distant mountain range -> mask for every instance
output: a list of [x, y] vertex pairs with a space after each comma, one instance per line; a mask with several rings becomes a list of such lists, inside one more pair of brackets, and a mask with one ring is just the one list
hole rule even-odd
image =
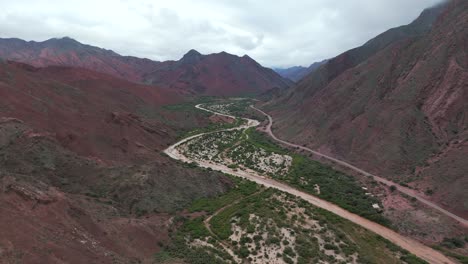
[[129, 81], [150, 84], [156, 84], [162, 87], [173, 87], [182, 88], [195, 94], [212, 95], [229, 95], [258, 94], [276, 88], [285, 89], [292, 85], [290, 81], [280, 76], [270, 69], [263, 67], [247, 55], [240, 57], [223, 52], [217, 54], [203, 55], [194, 50], [189, 51], [181, 60], [160, 62], [129, 56], [122, 56], [112, 51], [84, 44], [67, 37], [50, 39], [42, 42], [26, 41], [19, 39], [0, 39], [0, 58], [26, 63], [36, 67], [59, 66], [78, 67], [112, 75]]
[[274, 68], [275, 71], [282, 76], [282, 77], [287, 78], [295, 82], [296, 82], [300, 81], [303, 77], [311, 73], [318, 68], [318, 67], [327, 62], [327, 60], [323, 60], [323, 61], [313, 63], [308, 67], [299, 66], [295, 66], [288, 68]]

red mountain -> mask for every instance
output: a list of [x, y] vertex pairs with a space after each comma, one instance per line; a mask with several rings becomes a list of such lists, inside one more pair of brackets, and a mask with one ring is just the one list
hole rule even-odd
[[153, 84], [163, 87], [183, 88], [191, 92], [207, 95], [230, 95], [257, 94], [273, 88], [288, 88], [291, 82], [283, 78], [270, 69], [265, 68], [246, 55], [240, 57], [223, 52], [218, 54], [202, 55], [194, 50], [190, 51], [179, 61], [156, 62], [152, 60], [120, 55], [112, 51], [84, 44], [70, 38], [66, 37], [59, 39], [50, 39], [44, 42], [26, 41], [18, 39], [0, 39], [0, 58], [26, 63], [36, 67], [57, 66], [65, 66], [85, 68], [90, 70], [108, 74], [134, 82]]
[[200, 94], [229, 96], [247, 94], [258, 94], [276, 88], [284, 89], [288, 88], [291, 82], [281, 77], [271, 69], [263, 67], [247, 55], [240, 57], [223, 52], [215, 54], [203, 55], [194, 50], [190, 50], [181, 60], [164, 62], [159, 65], [158, 69], [144, 76], [145, 82], [157, 85], [174, 87], [184, 89], [192, 90]]
[[44, 132], [52, 133], [65, 145], [80, 155], [93, 156], [109, 160], [119, 160], [131, 157], [136, 158], [135, 154], [143, 149], [159, 149], [171, 140], [168, 134], [171, 130], [163, 124], [153, 120], [149, 122], [136, 115], [142, 109], [157, 109], [163, 105], [181, 100], [180, 96], [174, 91], [170, 91], [153, 86], [141, 85], [115, 78], [109, 75], [94, 72], [84, 69], [57, 67], [36, 68], [28, 65], [10, 62], [0, 65], [0, 94], [2, 105], [2, 116], [15, 118], [19, 119]]
[[112, 76], [83, 69], [60, 67], [36, 68], [32, 66], [15, 62], [0, 62], [0, 216], [0, 263], [127, 263], [152, 262], [153, 255], [167, 243], [173, 217], [166, 212], [182, 209], [195, 199], [218, 194], [226, 190], [231, 183], [227, 178], [213, 172], [189, 169], [167, 157], [161, 155], [161, 150], [175, 140], [177, 127], [173, 124], [188, 122], [192, 117], [184, 112], [182, 116], [164, 112], [161, 107], [167, 104], [181, 102], [183, 94], [170, 90], [125, 81]]
[[468, 152], [468, 55], [468, 2], [459, 0], [424, 11], [418, 19], [408, 25], [392, 29], [376, 37], [362, 46], [344, 53], [332, 59], [304, 79], [288, 93], [269, 106], [277, 122], [274, 129], [283, 137], [347, 160], [367, 170], [390, 178], [395, 181], [409, 184], [424, 193], [432, 194], [431, 198], [445, 207], [466, 217], [468, 210], [464, 201], [468, 201], [468, 185], [466, 156]]
[[0, 39], [0, 57], [6, 59], [26, 63], [37, 67], [54, 66], [67, 66], [84, 68], [108, 74], [136, 82], [142, 81], [141, 77], [144, 73], [152, 71], [159, 63], [148, 59], [144, 59], [128, 56], [122, 56], [110, 50], [107, 50], [92, 46], [83, 44], [71, 38], [66, 37], [59, 39], [54, 38], [41, 42], [29, 41], [29, 42], [19, 39]]

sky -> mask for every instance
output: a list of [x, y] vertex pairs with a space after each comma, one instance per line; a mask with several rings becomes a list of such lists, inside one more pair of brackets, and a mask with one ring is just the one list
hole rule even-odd
[[390, 28], [410, 23], [420, 14], [422, 10], [440, 2], [441, 0], [246, 0], [108, 0], [0, 0], [0, 37], [7, 38], [13, 37], [29, 40], [42, 41], [50, 38], [67, 36], [84, 43], [112, 50], [123, 55], [129, 55], [148, 58], [159, 61], [180, 59], [189, 49], [195, 49], [204, 54], [215, 53], [225, 51], [242, 57], [245, 53], [266, 67], [288, 67], [298, 65], [307, 66], [314, 62], [333, 57], [347, 50], [361, 45], [371, 38]]

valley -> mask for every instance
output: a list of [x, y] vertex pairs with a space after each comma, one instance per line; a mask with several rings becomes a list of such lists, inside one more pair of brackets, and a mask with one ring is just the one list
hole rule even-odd
[[[266, 149], [257, 150], [245, 146], [251, 137], [249, 131], [260, 124], [257, 120], [245, 119], [245, 124], [238, 127], [198, 134], [184, 139], [166, 149], [165, 153], [171, 157], [189, 163], [194, 163], [201, 167], [218, 171], [250, 180], [262, 186], [275, 189], [301, 199], [314, 206], [327, 210], [376, 233], [417, 256], [432, 263], [453, 263], [440, 253], [409, 238], [400, 235], [392, 230], [367, 219], [365, 217], [384, 224], [388, 224], [375, 210], [373, 215], [370, 211], [373, 205], [378, 205], [378, 201], [361, 193], [365, 197], [362, 201], [348, 204], [340, 204], [345, 210], [333, 203], [340, 203], [340, 200], [335, 200], [341, 195], [339, 190], [332, 195], [326, 196], [328, 201], [319, 198], [323, 192], [331, 190], [326, 188], [326, 183], [321, 186], [315, 183], [312, 188], [306, 188], [312, 184], [307, 183], [307, 176], [298, 179], [303, 183], [298, 185], [298, 190], [285, 183], [292, 182], [284, 179], [290, 170], [292, 157], [285, 154], [274, 153], [286, 151], [276, 147], [272, 152], [273, 145]], [[197, 105], [197, 108], [204, 109], [213, 113], [218, 114], [215, 110], [220, 110], [220, 115], [236, 118], [226, 111], [226, 107]], [[335, 188], [352, 185], [351, 179], [349, 183], [330, 184]], [[320, 168], [320, 165], [314, 164], [318, 167], [311, 169], [320, 175], [320, 171], [327, 167]], [[359, 185], [355, 185], [354, 192], [362, 191]], [[231, 223], [231, 219], [224, 219], [223, 224]], [[211, 222], [219, 216], [211, 216], [208, 221]], [[347, 177], [336, 173], [334, 178]], [[352, 200], [354, 195], [348, 196], [347, 200]], [[350, 204], [357, 204], [358, 208], [353, 208]], [[244, 145], [243, 149], [239, 153], [238, 149]], [[229, 236], [223, 237], [222, 241], [226, 240]], [[314, 191], [318, 197], [311, 195]], [[253, 145], [262, 143], [255, 141]], [[307, 175], [307, 171], [303, 171], [304, 175]], [[344, 192], [349, 194], [349, 190]]]
[[468, 264], [468, 0], [382, 1], [360, 0], [339, 1], [297, 0], [292, 4], [286, 1], [103, 1], [75, 0], [55, 2], [23, 0], [2, 2], [0, 40], [0, 264], [349, 264]]

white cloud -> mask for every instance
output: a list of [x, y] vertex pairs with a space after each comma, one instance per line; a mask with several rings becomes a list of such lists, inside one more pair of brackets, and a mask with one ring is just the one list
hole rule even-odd
[[68, 1], [46, 0], [0, 0], [0, 36], [40, 41], [54, 37], [70, 36], [81, 42], [113, 50], [124, 55], [131, 55], [159, 60], [178, 59], [191, 48], [196, 49], [203, 53], [210, 53], [224, 51], [241, 55], [247, 54], [267, 66], [307, 65], [313, 62], [334, 56], [346, 50], [360, 45], [369, 39], [391, 27], [409, 23], [425, 8], [441, 0], [391, 0], [298, 0], [292, 1], [252, 0], [201, 0], [197, 1], [181, 0], [164, 1], [144, 0], [92, 0]]

